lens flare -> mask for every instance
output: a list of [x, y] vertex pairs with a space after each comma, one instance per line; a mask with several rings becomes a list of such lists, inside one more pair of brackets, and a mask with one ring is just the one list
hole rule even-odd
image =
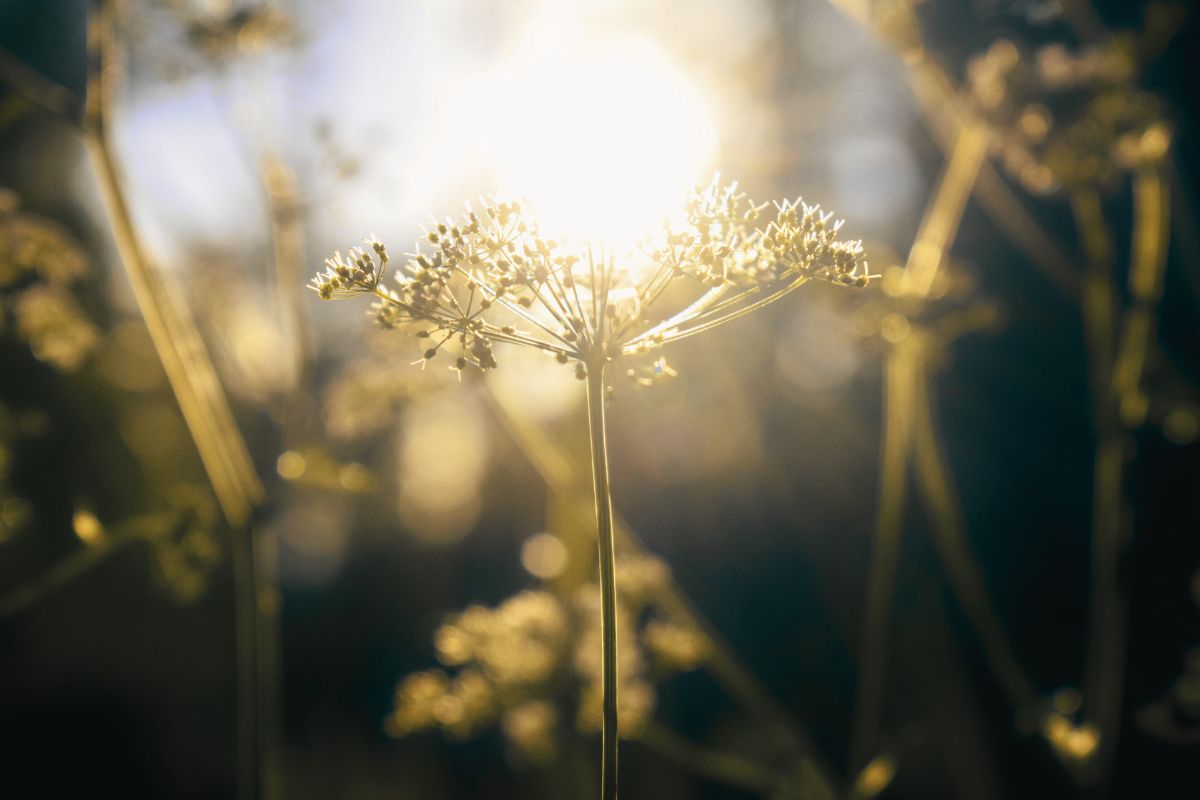
[[602, 240], [621, 251], [632, 246], [679, 206], [682, 193], [702, 179], [716, 148], [715, 128], [704, 98], [651, 42], [633, 37], [588, 40], [559, 31], [547, 31], [532, 24], [528, 39], [499, 73], [494, 109], [483, 113], [483, 119], [504, 121], [488, 131], [489, 153], [497, 184], [534, 202], [545, 230], [580, 240]]

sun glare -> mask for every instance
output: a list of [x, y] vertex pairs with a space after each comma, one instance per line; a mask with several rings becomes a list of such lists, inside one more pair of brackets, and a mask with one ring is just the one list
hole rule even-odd
[[545, 230], [582, 240], [601, 240], [618, 250], [632, 246], [679, 206], [682, 193], [706, 176], [716, 145], [714, 125], [703, 97], [653, 44], [643, 39], [623, 38], [572, 41], [573, 37], [536, 35], [536, 44], [519, 46], [513, 59], [501, 70], [495, 98], [502, 112], [490, 116], [496, 123], [488, 133], [491, 161], [497, 183], [509, 193], [526, 197], [535, 205]]

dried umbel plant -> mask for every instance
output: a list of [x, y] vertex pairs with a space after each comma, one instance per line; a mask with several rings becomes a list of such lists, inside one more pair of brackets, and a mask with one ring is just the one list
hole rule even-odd
[[[596, 646], [602, 635], [595, 586], [584, 586], [569, 598], [547, 586], [522, 592], [491, 608], [475, 605], [449, 617], [435, 634], [434, 643], [444, 669], [427, 670], [406, 676], [397, 687], [394, 707], [385, 727], [395, 737], [435, 728], [456, 739], [469, 739], [488, 726], [498, 725], [516, 756], [525, 761], [544, 764], [556, 755], [559, 724], [564, 715], [573, 715], [578, 729], [592, 732], [601, 725], [601, 665]], [[674, 621], [653, 599], [667, 579], [667, 565], [650, 555], [618, 559], [616, 574], [620, 614], [618, 627], [621, 736], [636, 738], [648, 723], [656, 700], [655, 683], [702, 666], [711, 651], [711, 641], [696, 627]]]
[[[390, 256], [385, 244], [373, 238], [344, 257], [337, 253], [310, 285], [324, 299], [372, 295], [374, 318], [383, 328], [412, 330], [426, 345], [421, 362], [432, 362], [444, 349], [452, 352], [454, 370], [497, 368], [496, 344], [521, 345], [543, 351], [574, 370], [575, 376], [586, 383], [600, 562], [602, 666], [602, 796], [607, 800], [617, 795], [617, 608], [612, 514], [606, 441], [605, 404], [611, 373], [620, 368], [637, 382], [646, 374], [626, 362], [764, 307], [814, 279], [851, 286], [867, 285], [868, 273], [860, 242], [840, 238], [841, 222], [800, 200], [776, 203], [765, 225], [760, 224], [769, 205], [753, 203], [733, 185], [722, 186], [717, 179], [689, 195], [680, 222], [666, 224], [658, 236], [642, 245], [640, 253], [617, 257], [595, 244], [574, 246], [543, 236], [533, 215], [521, 203], [485, 201], [478, 212], [469, 208], [461, 219], [435, 223], [389, 281]], [[670, 372], [660, 355], [648, 374]]]
[[969, 103], [990, 126], [994, 141], [1001, 150], [1006, 168], [1030, 191], [1043, 194], [1084, 185], [1106, 185], [1142, 164], [1162, 159], [1170, 143], [1171, 132], [1163, 121], [1163, 106], [1155, 96], [1138, 88], [1138, 41], [1131, 37], [1115, 38], [1076, 52], [1059, 43], [1046, 46], [1026, 55], [1012, 42], [1001, 38], [968, 63], [967, 88]]

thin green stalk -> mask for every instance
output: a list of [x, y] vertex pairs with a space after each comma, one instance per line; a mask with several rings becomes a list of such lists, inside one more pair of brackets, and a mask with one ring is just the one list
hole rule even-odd
[[[271, 228], [277, 300], [286, 340], [292, 343], [294, 390], [284, 399], [281, 416], [285, 442], [289, 442], [302, 430], [310, 417], [313, 393], [311, 389], [312, 341], [310, 321], [301, 300], [300, 277], [305, 255], [304, 207], [300, 201], [294, 171], [280, 159], [269, 154], [264, 157], [261, 172], [271, 212]], [[256, 536], [254, 558], [256, 594], [258, 612], [255, 622], [260, 725], [258, 734], [262, 763], [262, 797], [266, 800], [282, 798], [283, 773], [280, 669], [281, 659], [280, 596], [277, 573], [278, 543], [276, 534], [267, 533]]]
[[1091, 189], [1078, 189], [1071, 193], [1070, 203], [1087, 263], [1087, 270], [1083, 286], [1082, 311], [1090, 364], [1090, 378], [1093, 396], [1093, 414], [1098, 429], [1102, 426], [1103, 420], [1109, 413], [1115, 334], [1116, 301], [1113, 285], [1113, 248], [1098, 194]]
[[[780, 709], [780, 704], [742, 662], [679, 586], [669, 577], [655, 598], [670, 619], [701, 631], [712, 645], [712, 653], [705, 667], [715, 680], [761, 722], [787, 737], [789, 746], [797, 751], [814, 776], [812, 783], [822, 788], [832, 785], [832, 771], [825, 759], [817, 752], [806, 732]], [[558, 440], [553, 439], [545, 428], [532, 421], [504, 393], [495, 391], [490, 384], [487, 396], [505, 428], [553, 493], [574, 510], [580, 489], [576, 476], [581, 474], [579, 466]], [[613, 516], [614, 537], [619, 548], [626, 553], [646, 553], [646, 547], [615, 510]]]
[[286, 163], [269, 153], [262, 159], [262, 181], [269, 205], [276, 299], [285, 340], [291, 342], [294, 385], [303, 388], [287, 400], [290, 405], [284, 412], [285, 425], [294, 428], [303, 423], [301, 409], [311, 395], [308, 391], [312, 348], [311, 327], [302, 302], [302, 269], [305, 262], [305, 233], [302, 221], [303, 209], [299, 199], [294, 172]]
[[1161, 165], [1142, 167], [1134, 178], [1134, 232], [1129, 279], [1132, 306], [1125, 319], [1117, 345], [1113, 370], [1113, 389], [1120, 418], [1128, 427], [1137, 427], [1144, 421], [1149, 402], [1142, 385], [1143, 374], [1154, 331], [1157, 309], [1162, 297], [1170, 231], [1170, 193]]
[[248, 530], [235, 528], [231, 543], [231, 558], [234, 587], [234, 626], [237, 679], [236, 723], [237, 729], [237, 797], [243, 800], [252, 800], [261, 797], [262, 772], [261, 749], [261, 726], [259, 682], [259, 628], [257, 579], [253, 539]]
[[[909, 464], [912, 447], [914, 404], [918, 381], [923, 380], [926, 345], [925, 334], [914, 328], [893, 345], [885, 366], [885, 426], [882, 457], [879, 516], [868, 586], [860, 655], [860, 670], [851, 740], [851, 771], [856, 773], [869, 762], [879, 742], [889, 629]], [[963, 125], [959, 130], [954, 145], [909, 254], [904, 272], [906, 292], [915, 297], [928, 298], [958, 231], [966, 205], [985, 159], [988, 131], [980, 125]]]
[[122, 547], [142, 537], [145, 532], [136, 528], [110, 534], [96, 544], [86, 546], [56, 564], [39, 577], [0, 596], [0, 620], [5, 619], [40, 601], [58, 589], [102, 563]]
[[601, 596], [603, 709], [601, 730], [602, 742], [602, 769], [601, 800], [616, 800], [618, 793], [618, 760], [617, 662], [615, 548], [605, 421], [605, 384], [606, 360], [601, 353], [590, 361], [587, 378], [588, 413], [597, 532]]
[[663, 725], [651, 721], [635, 741], [664, 758], [697, 775], [719, 783], [783, 800], [814, 800], [820, 796], [805, 792], [791, 784], [786, 775], [744, 756], [706, 748], [687, 739]]
[[879, 513], [868, 586], [859, 657], [860, 673], [857, 685], [851, 743], [851, 773], [856, 774], [870, 761], [879, 743], [887, 646], [907, 483], [907, 468], [911, 443], [913, 379], [919, 367], [922, 346], [914, 332], [895, 346], [887, 359], [885, 381], [885, 425], [882, 452]]
[[918, 235], [911, 249], [906, 263], [905, 280], [909, 292], [920, 297], [928, 297], [960, 225], [966, 205], [985, 159], [989, 137], [987, 129], [980, 125], [970, 124], [960, 128], [937, 186], [937, 191], [922, 220]]
[[256, 582], [253, 538], [248, 524], [251, 513], [261, 501], [264, 492], [203, 343], [186, 308], [169, 293], [165, 277], [147, 257], [131, 215], [122, 180], [108, 134], [114, 86], [118, 75], [115, 33], [116, 0], [98, 3], [89, 20], [88, 39], [91, 58], [84, 123], [85, 142], [105, 201], [117, 246], [142, 316], [223, 511], [231, 527], [235, 590], [238, 692], [238, 797], [255, 798], [261, 791], [257, 636], [259, 587]]
[[1088, 647], [1083, 688], [1086, 713], [1101, 734], [1095, 765], [1098, 771], [1089, 777], [1101, 777], [1109, 756], [1114, 752], [1118, 731], [1124, 668], [1124, 647], [1127, 616], [1118, 578], [1118, 562], [1125, 530], [1124, 471], [1124, 435], [1119, 423], [1113, 381], [1117, 303], [1113, 282], [1113, 245], [1100, 200], [1094, 189], [1079, 189], [1072, 193], [1071, 203], [1088, 266], [1083, 302], [1083, 316], [1090, 361], [1093, 396], [1092, 418], [1096, 441], [1093, 482], [1092, 523], [1092, 581]]
[[74, 93], [59, 84], [47, 79], [4, 48], [0, 46], [0, 80], [14, 90], [29, 102], [51, 114], [66, 118], [72, 118], [77, 112], [77, 98]]
[[980, 569], [967, 543], [962, 514], [955, 493], [947, 459], [936, 424], [927, 371], [923, 370], [915, 379], [914, 390], [913, 453], [915, 482], [933, 523], [934, 540], [954, 592], [979, 638], [985, 659], [1012, 706], [1018, 711], [1031, 708], [1037, 701], [1037, 695], [1032, 682], [1018, 662], [987, 594]]

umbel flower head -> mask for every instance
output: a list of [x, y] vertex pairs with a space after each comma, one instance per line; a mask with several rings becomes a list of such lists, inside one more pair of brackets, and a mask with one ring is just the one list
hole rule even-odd
[[374, 319], [385, 328], [410, 328], [426, 343], [422, 360], [429, 361], [449, 349], [456, 369], [497, 367], [496, 344], [515, 344], [537, 348], [574, 367], [577, 378], [625, 356], [648, 352], [763, 307], [812, 279], [862, 287], [869, 280], [860, 242], [840, 239], [841, 221], [799, 200], [776, 203], [765, 226], [760, 223], [769, 204], [754, 204], [734, 184], [723, 186], [717, 180], [690, 193], [681, 223], [668, 224], [636, 253], [616, 258], [598, 245], [571, 245], [542, 235], [534, 215], [519, 202], [485, 201], [478, 211], [468, 208], [463, 218], [434, 224], [388, 280], [391, 262], [385, 245], [373, 237], [344, 257], [338, 252], [310, 285], [324, 299], [374, 295]]

